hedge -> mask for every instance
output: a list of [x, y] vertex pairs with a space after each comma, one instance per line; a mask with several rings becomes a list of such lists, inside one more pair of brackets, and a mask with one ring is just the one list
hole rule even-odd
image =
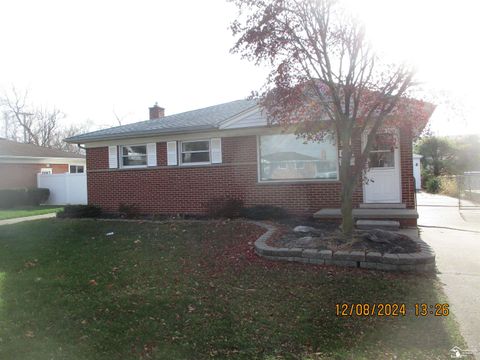
[[269, 205], [257, 205], [252, 207], [244, 208], [240, 211], [240, 216], [250, 219], [257, 220], [278, 220], [283, 219], [289, 216], [288, 212], [283, 208], [275, 206]]
[[29, 205], [32, 206], [37, 206], [47, 201], [49, 197], [50, 193], [49, 189], [45, 188], [21, 188], [19, 189], [0, 189], [0, 208], [8, 209], [13, 207]]
[[101, 208], [93, 205], [65, 205], [63, 211], [57, 213], [57, 218], [95, 218], [100, 216], [102, 212]]

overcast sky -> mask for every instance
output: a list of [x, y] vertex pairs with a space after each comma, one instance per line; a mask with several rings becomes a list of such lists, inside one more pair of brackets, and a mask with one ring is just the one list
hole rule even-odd
[[[31, 100], [38, 105], [56, 106], [68, 114], [68, 121], [79, 123], [89, 120], [97, 126], [115, 125], [114, 111], [126, 123], [148, 119], [148, 107], [157, 102], [166, 109], [166, 115], [238, 99], [244, 98], [263, 84], [267, 72], [228, 52], [234, 41], [228, 27], [237, 12], [233, 5], [223, 0], [145, 1], [103, 1], [3, 0], [0, 4], [0, 32], [2, 36], [2, 55], [0, 59], [0, 91], [6, 91], [13, 85], [20, 89], [29, 89]], [[468, 133], [480, 133], [478, 86], [480, 82], [478, 40], [480, 32], [476, 2], [467, 0], [449, 1], [407, 0], [398, 1], [378, 0], [345, 0], [366, 22], [374, 45], [387, 56], [397, 60], [407, 59], [417, 66], [420, 78], [432, 87], [447, 92], [451, 100], [458, 104], [461, 111], [452, 112], [443, 105], [438, 107], [431, 121], [432, 129], [442, 135]]]

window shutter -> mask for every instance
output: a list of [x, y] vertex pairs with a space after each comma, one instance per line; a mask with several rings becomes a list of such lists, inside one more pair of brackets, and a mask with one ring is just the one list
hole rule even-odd
[[172, 142], [167, 142], [167, 164], [170, 165], [177, 165], [177, 142], [175, 141], [170, 141]]
[[118, 161], [117, 146], [110, 146], [108, 147], [109, 159], [109, 168], [118, 168]]
[[212, 138], [211, 141], [211, 163], [214, 164], [218, 163], [222, 163], [222, 153], [221, 138]]
[[157, 160], [156, 147], [156, 143], [148, 143], [146, 147], [147, 153], [147, 166], [157, 166]]

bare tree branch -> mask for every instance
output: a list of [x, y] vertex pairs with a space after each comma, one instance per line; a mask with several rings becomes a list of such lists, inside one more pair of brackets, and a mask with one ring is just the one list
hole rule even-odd
[[13, 86], [9, 93], [5, 93], [3, 97], [0, 97], [0, 108], [2, 108], [4, 133], [5, 138], [26, 143], [30, 143], [39, 146], [71, 151], [79, 152], [79, 148], [71, 146], [63, 142], [63, 139], [86, 130], [90, 125], [87, 123], [81, 126], [76, 126], [72, 125], [68, 126], [64, 123], [66, 116], [62, 111], [55, 107], [51, 110], [44, 107], [35, 107], [28, 102], [28, 91], [19, 91]]

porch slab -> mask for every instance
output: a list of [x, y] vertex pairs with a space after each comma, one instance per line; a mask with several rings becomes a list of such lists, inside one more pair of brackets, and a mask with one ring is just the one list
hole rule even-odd
[[392, 230], [394, 231], [399, 229], [400, 227], [400, 223], [399, 221], [389, 220], [378, 220], [365, 219], [361, 220], [357, 220], [356, 223], [356, 227], [359, 229], [379, 229]]
[[404, 203], [360, 203], [358, 208], [367, 209], [406, 209], [406, 204]]
[[[416, 209], [407, 209], [401, 208], [395, 209], [387, 208], [389, 209], [382, 208], [378, 209], [372, 208], [358, 208], [353, 210], [353, 217], [356, 219], [418, 219], [418, 213]], [[341, 218], [341, 209], [337, 208], [324, 208], [313, 214], [313, 218], [322, 219], [337, 219]]]

